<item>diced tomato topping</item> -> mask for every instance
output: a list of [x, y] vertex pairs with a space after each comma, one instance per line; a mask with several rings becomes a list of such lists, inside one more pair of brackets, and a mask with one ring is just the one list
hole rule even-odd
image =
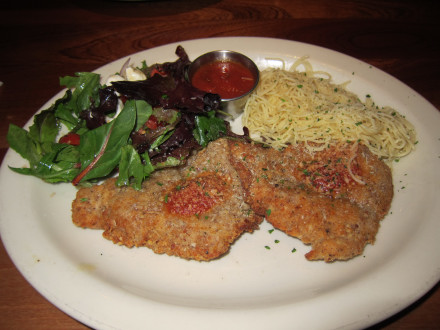
[[189, 216], [190, 215], [200, 215], [206, 212], [226, 199], [228, 199], [232, 191], [231, 185], [229, 184], [229, 177], [223, 177], [215, 173], [205, 172], [201, 175], [181, 182], [178, 182], [174, 189], [163, 199], [166, 204], [166, 208], [170, 213]]
[[80, 135], [79, 135], [75, 133], [69, 133], [63, 136], [59, 139], [59, 143], [68, 144], [76, 146], [80, 144]]
[[151, 115], [145, 124], [146, 127], [152, 130], [154, 130], [158, 128], [159, 124], [157, 118], [155, 116]]

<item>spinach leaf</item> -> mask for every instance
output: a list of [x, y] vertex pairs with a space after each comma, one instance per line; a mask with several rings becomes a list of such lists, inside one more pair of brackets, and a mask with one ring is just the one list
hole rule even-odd
[[116, 183], [118, 186], [129, 185], [132, 183], [133, 189], [140, 190], [142, 187], [142, 183], [146, 177], [148, 177], [156, 168], [152, 164], [148, 156], [148, 153], [139, 154], [132, 145], [127, 145], [122, 147], [121, 160], [119, 164], [119, 176]]
[[136, 124], [135, 131], [138, 131], [146, 122], [149, 118], [153, 112], [151, 105], [150, 105], [146, 102], [142, 100], [136, 100], [136, 116], [137, 116], [136, 120]]
[[148, 152], [144, 152], [146, 153], [141, 154], [142, 160], [143, 158], [144, 165], [143, 169], [144, 173], [143, 172], [144, 178], [145, 178], [149, 176], [150, 174], [154, 172], [156, 168], [153, 165], [149, 157]]
[[73, 110], [68, 106], [66, 106], [72, 98], [72, 91], [68, 89], [65, 93], [63, 97], [57, 100], [52, 107], [54, 110], [56, 118], [69, 129], [69, 131], [76, 127], [79, 121], [78, 117], [74, 115]]
[[49, 108], [34, 116], [34, 123], [29, 129], [29, 137], [35, 141], [37, 147], [42, 149], [38, 151], [43, 154], [51, 151], [52, 144], [55, 140], [58, 134], [60, 127], [52, 108]]
[[41, 153], [37, 145], [26, 130], [17, 126], [11, 123], [7, 135], [7, 140], [11, 148], [17, 152], [20, 156], [29, 161], [30, 165], [32, 166], [37, 163], [41, 157]]
[[93, 103], [98, 106], [99, 102], [100, 75], [95, 73], [85, 72], [78, 72], [75, 77], [70, 76], [60, 77], [60, 84], [74, 90], [70, 99], [64, 106], [69, 110], [64, 110], [64, 114], [67, 111], [73, 113], [78, 117], [81, 111], [90, 108]]
[[9, 167], [14, 171], [18, 173], [35, 176], [42, 179], [47, 182], [60, 182], [71, 181], [77, 174], [79, 170], [77, 165], [79, 161], [79, 154], [76, 148], [70, 145], [55, 143], [60, 129], [60, 122], [56, 115], [56, 109], [69, 99], [68, 92], [64, 97], [59, 99], [49, 108], [35, 115], [33, 122], [28, 131], [11, 124], [8, 131], [7, 138], [10, 147], [20, 154], [24, 158], [29, 161], [30, 168], [17, 168]]
[[200, 115], [195, 116], [195, 127], [193, 131], [193, 135], [197, 141], [201, 146], [206, 147], [210, 141], [213, 141], [217, 139], [221, 136], [221, 133], [226, 133], [227, 129], [226, 125], [223, 119], [215, 117], [215, 111], [211, 111], [206, 114], [206, 116]]
[[144, 170], [140, 155], [134, 148], [132, 145], [124, 145], [121, 150], [121, 159], [119, 165], [119, 175], [116, 184], [119, 186], [128, 185], [132, 182], [129, 180], [133, 178], [133, 187], [138, 190], [141, 189], [142, 183], [144, 179]]
[[95, 164], [82, 179], [83, 182], [91, 179], [101, 178], [109, 175], [116, 167], [119, 163], [121, 158], [121, 148], [127, 144], [131, 133], [134, 127], [136, 120], [136, 104], [134, 100], [129, 100], [116, 118], [111, 122], [89, 131], [81, 136], [81, 142], [79, 148], [81, 164], [81, 170], [85, 170], [95, 159], [99, 155], [101, 155]]
[[70, 145], [53, 143], [50, 152], [46, 153], [36, 162], [32, 164], [30, 168], [16, 168], [10, 167], [12, 171], [22, 174], [35, 176], [49, 183], [64, 182], [70, 182], [80, 172], [76, 165], [78, 157], [76, 147]]
[[151, 145], [149, 150], [153, 150], [158, 147], [167, 140], [173, 135], [174, 131], [173, 129], [167, 128], [161, 135], [157, 137]]

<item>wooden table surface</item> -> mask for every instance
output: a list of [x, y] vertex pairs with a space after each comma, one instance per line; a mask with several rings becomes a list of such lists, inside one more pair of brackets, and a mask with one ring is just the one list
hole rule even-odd
[[[42, 1], [24, 0], [20, 1], [1, 1], [0, 8], [0, 79], [4, 84], [0, 88], [0, 152], [2, 159], [7, 149], [6, 134], [9, 123], [22, 125], [49, 99], [60, 90], [58, 77], [81, 71], [91, 71], [109, 62], [133, 53], [168, 43], [198, 38], [226, 36], [255, 36], [280, 38], [304, 42], [329, 48], [355, 57], [381, 69], [396, 77], [417, 91], [440, 110], [440, 39], [439, 6], [437, 1], [363, 0], [354, 1], [240, 0], [181, 0], [133, 2], [93, 0], [52, 0]], [[17, 270], [0, 243], [0, 329], [82, 329], [86, 327], [54, 307], [27, 283]], [[421, 299], [403, 311], [375, 327], [388, 329], [440, 329], [440, 290], [437, 285]], [[292, 329], [296, 323], [292, 319]]]

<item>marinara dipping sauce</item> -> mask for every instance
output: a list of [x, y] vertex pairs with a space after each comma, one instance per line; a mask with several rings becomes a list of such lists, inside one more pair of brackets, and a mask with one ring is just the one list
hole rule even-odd
[[259, 80], [259, 71], [255, 63], [248, 57], [240, 53], [227, 50], [219, 50], [206, 53], [200, 56], [193, 61], [188, 70], [188, 78], [192, 85], [197, 88], [206, 92], [218, 94], [224, 102], [230, 104], [229, 100], [235, 100], [243, 98], [251, 93], [257, 85]]
[[190, 83], [195, 87], [208, 93], [218, 94], [221, 99], [221, 110], [218, 115], [225, 115], [227, 119], [235, 119], [242, 113], [247, 100], [258, 84], [259, 80], [259, 70], [255, 63], [248, 57], [240, 53], [227, 50], [218, 50], [206, 53], [195, 59], [188, 68], [187, 77]]
[[231, 60], [215, 60], [215, 61], [202, 64], [192, 75], [191, 82], [193, 86], [201, 90], [212, 93], [219, 94], [222, 99], [233, 99], [241, 96], [252, 90], [255, 85], [256, 80], [255, 76], [250, 69], [241, 63]]

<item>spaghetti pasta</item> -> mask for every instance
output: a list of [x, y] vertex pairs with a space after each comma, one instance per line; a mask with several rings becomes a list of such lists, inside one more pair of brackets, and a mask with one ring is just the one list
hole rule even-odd
[[[325, 72], [314, 71], [307, 58], [301, 58], [295, 62], [289, 70], [270, 68], [261, 72], [259, 85], [246, 103], [242, 120], [244, 126], [248, 127], [252, 138], [276, 148], [283, 148], [290, 144], [304, 142], [309, 150], [320, 150], [338, 141], [361, 142], [368, 146], [373, 153], [386, 161], [391, 161], [402, 157], [408, 154], [415, 148], [416, 140], [416, 133], [412, 124], [402, 115], [390, 107], [379, 107], [375, 105], [371, 97], [367, 97], [365, 102], [361, 102], [357, 95], [346, 90], [347, 83], [338, 85], [331, 82], [331, 75]], [[297, 70], [302, 65], [306, 71]]]

